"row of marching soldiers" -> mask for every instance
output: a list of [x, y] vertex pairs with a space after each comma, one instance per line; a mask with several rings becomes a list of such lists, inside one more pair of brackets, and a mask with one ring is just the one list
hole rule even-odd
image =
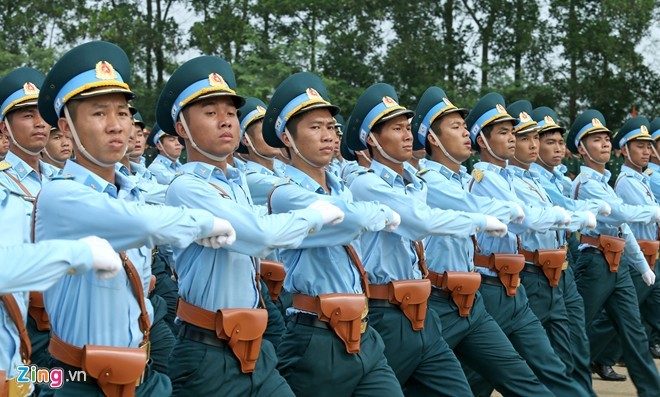
[[[231, 65], [215, 56], [191, 58], [173, 73], [159, 97], [156, 110], [157, 124], [148, 139], [161, 153], [148, 170], [140, 161], [144, 125], [131, 106], [130, 63], [122, 49], [108, 42], [87, 42], [67, 52], [45, 76], [34, 69], [18, 68], [0, 80], [1, 130], [11, 139], [11, 148], [0, 168], [0, 217], [4, 232], [0, 254], [0, 396], [54, 395], [157, 396], [176, 395], [253, 396], [488, 396], [495, 389], [505, 396], [592, 396], [591, 363], [610, 364], [623, 357], [640, 396], [660, 395], [660, 378], [649, 349], [660, 332], [660, 286], [655, 282], [660, 214], [656, 139], [660, 138], [660, 119], [631, 118], [614, 134], [598, 110], [585, 110], [566, 133], [553, 110], [521, 100], [508, 106], [497, 92], [485, 95], [469, 112], [452, 104], [443, 90], [435, 86], [424, 91], [414, 112], [399, 104], [394, 88], [381, 82], [366, 89], [344, 124], [318, 75], [298, 72], [281, 82], [268, 104], [239, 95]], [[24, 379], [28, 366], [80, 371], [87, 375], [56, 384]], [[45, 148], [51, 130], [72, 139], [75, 159], [46, 163], [62, 153]], [[568, 182], [557, 169], [566, 148], [586, 161], [576, 179]], [[609, 172], [604, 169], [614, 145], [627, 157], [614, 189], [608, 185]], [[461, 165], [474, 148], [481, 157], [470, 177]], [[188, 163], [178, 164], [179, 139], [187, 147]], [[417, 170], [409, 161], [414, 153], [426, 153]]]

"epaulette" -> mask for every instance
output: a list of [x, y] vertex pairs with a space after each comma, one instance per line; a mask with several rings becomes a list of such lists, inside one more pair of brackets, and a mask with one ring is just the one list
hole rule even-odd
[[651, 168], [647, 168], [645, 172], [645, 174], [650, 175], [654, 172], [653, 171]]
[[354, 173], [357, 175], [361, 175], [369, 173], [373, 173], [375, 172], [371, 169], [361, 169], [363, 170], [358, 170], [351, 172]]
[[274, 187], [277, 187], [289, 184], [291, 183], [291, 178], [289, 177], [279, 178], [274, 184]]
[[11, 164], [9, 162], [5, 161], [1, 161], [0, 164], [0, 171], [4, 171], [10, 168], [11, 168]]
[[417, 172], [417, 176], [421, 176], [427, 173], [428, 171], [429, 173], [429, 169], [424, 169], [422, 170], [421, 170]]
[[51, 177], [50, 181], [58, 180], [73, 180], [74, 178], [74, 176], [70, 174], [62, 174]]
[[475, 168], [472, 173], [472, 176], [475, 181], [476, 179], [476, 182], [480, 183], [484, 176], [485, 175], [481, 169]]

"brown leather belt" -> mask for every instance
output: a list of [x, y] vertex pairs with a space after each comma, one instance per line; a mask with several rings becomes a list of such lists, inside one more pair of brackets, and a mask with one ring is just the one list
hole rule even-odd
[[473, 306], [476, 294], [481, 284], [481, 278], [479, 274], [474, 272], [468, 272], [446, 271], [442, 274], [433, 271], [429, 271], [429, 279], [435, 287], [431, 292], [437, 296], [444, 297], [443, 292], [447, 294], [453, 301], [456, 306], [461, 317], [468, 317]]
[[396, 280], [384, 285], [380, 285], [370, 284], [369, 288], [371, 293], [370, 299], [384, 300], [398, 307], [410, 322], [413, 330], [418, 331], [423, 329], [428, 305], [428, 299], [431, 293], [431, 282], [427, 279], [416, 279], [414, 280]]
[[42, 292], [31, 291], [29, 295], [30, 299], [28, 309], [28, 313], [33, 320], [35, 321], [37, 329], [40, 331], [50, 331], [50, 324], [48, 315], [46, 311]]
[[557, 287], [563, 270], [564, 270], [568, 267], [568, 263], [566, 259], [567, 248], [553, 249], [540, 249], [533, 251], [524, 250], [519, 244], [519, 253], [523, 255], [525, 259], [525, 261], [532, 264], [531, 266], [526, 264], [523, 270], [527, 272], [536, 273], [543, 272], [551, 287]]
[[519, 274], [522, 270], [524, 268], [525, 260], [524, 256], [520, 254], [504, 254], [494, 253], [488, 256], [479, 254], [475, 252], [474, 257], [474, 265], [486, 268], [497, 273], [502, 286], [504, 286], [508, 296], [515, 296], [520, 283]]
[[580, 240], [580, 244], [587, 244], [595, 247], [602, 253], [604, 258], [608, 264], [610, 272], [618, 272], [618, 268], [620, 263], [621, 257], [625, 247], [625, 240], [617, 237], [601, 234], [597, 238], [585, 235], [581, 235]]

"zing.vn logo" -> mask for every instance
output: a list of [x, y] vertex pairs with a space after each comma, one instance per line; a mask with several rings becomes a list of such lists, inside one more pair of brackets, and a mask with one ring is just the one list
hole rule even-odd
[[45, 384], [54, 389], [61, 388], [64, 381], [83, 382], [87, 382], [87, 372], [80, 370], [68, 370], [66, 379], [64, 376], [64, 370], [61, 368], [54, 368], [50, 369], [37, 367], [34, 363], [30, 365], [22, 365], [17, 367], [18, 374], [17, 378], [17, 382], [24, 383]]

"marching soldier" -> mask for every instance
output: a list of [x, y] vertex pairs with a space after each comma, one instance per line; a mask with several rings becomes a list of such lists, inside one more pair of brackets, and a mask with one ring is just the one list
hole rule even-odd
[[169, 184], [181, 167], [181, 163], [179, 160], [182, 150], [182, 145], [178, 138], [173, 131], [165, 131], [156, 124], [147, 138], [147, 145], [154, 147], [158, 150], [158, 154], [148, 167], [148, 170], [155, 176], [158, 183], [166, 185]]
[[136, 112], [133, 119], [134, 123], [136, 136], [134, 149], [129, 154], [129, 158], [131, 162], [137, 163], [141, 165], [146, 167], [146, 160], [144, 154], [146, 147], [147, 132], [145, 130], [146, 125], [144, 122], [140, 112]]
[[[515, 126], [519, 121], [507, 113], [503, 98], [497, 92], [483, 96], [466, 118], [473, 146], [480, 152], [481, 161], [475, 165], [469, 190], [476, 195], [512, 201], [522, 206], [526, 217], [521, 225], [510, 224], [510, 233], [501, 239], [479, 233], [475, 242], [475, 268], [482, 276], [481, 292], [487, 309], [543, 384], [556, 394], [578, 396], [588, 394], [567, 374], [565, 366], [555, 353], [541, 323], [530, 308], [524, 286], [520, 285], [519, 274], [525, 266], [525, 257], [518, 253], [517, 234], [533, 231], [544, 232], [552, 228], [558, 228], [570, 223], [571, 219], [567, 212], [560, 207], [546, 206], [540, 207], [528, 205], [516, 195], [512, 178], [512, 172], [506, 168], [507, 162], [515, 155], [516, 147]], [[477, 394], [488, 392], [492, 386], [476, 382], [474, 374], [469, 373], [468, 378]]]
[[[642, 326], [630, 270], [639, 272], [645, 284], [649, 286], [655, 284], [655, 273], [650, 269], [627, 223], [652, 223], [660, 221], [660, 210], [657, 205], [626, 205], [608, 184], [610, 172], [605, 169], [612, 147], [610, 140], [611, 131], [606, 127], [604, 116], [596, 110], [585, 110], [575, 121], [568, 134], [567, 145], [571, 152], [582, 155], [585, 163], [580, 174], [573, 182], [572, 197], [579, 199], [599, 199], [607, 201], [613, 210], [608, 217], [598, 216], [598, 226], [594, 231], [583, 230], [580, 239], [581, 252], [575, 266], [575, 276], [578, 289], [583, 298], [585, 307], [585, 323], [589, 333], [595, 319], [605, 308], [622, 336], [624, 357], [632, 379], [640, 396], [656, 395], [660, 389], [660, 378], [648, 348], [648, 341]], [[600, 341], [590, 338], [592, 358], [597, 357], [605, 345]], [[624, 248], [632, 266], [619, 265]]]
[[145, 205], [139, 189], [130, 179], [115, 171], [115, 164], [126, 154], [128, 135], [134, 126], [127, 99], [134, 97], [129, 85], [130, 67], [126, 54], [114, 44], [96, 41], [75, 47], [58, 60], [46, 77], [38, 102], [39, 111], [46, 121], [71, 134], [75, 143], [76, 161], [67, 161], [63, 176], [45, 185], [36, 204], [35, 237], [37, 241], [59, 238], [76, 239], [93, 233], [107, 239], [115, 250], [120, 251], [125, 271], [110, 279], [99, 280], [94, 274], [71, 272], [46, 291], [44, 297], [52, 328], [49, 350], [57, 367], [85, 371], [87, 378], [64, 383], [61, 388], [45, 391], [58, 396], [99, 394], [133, 396], [170, 395], [171, 383], [165, 375], [153, 370], [150, 364], [150, 329], [154, 318], [152, 304], [146, 299], [151, 281], [151, 249], [146, 245], [167, 244], [186, 246], [195, 241], [204, 245], [221, 245], [233, 242], [235, 232], [229, 223], [205, 211]]
[[273, 213], [285, 213], [321, 199], [339, 206], [346, 216], [341, 224], [326, 226], [321, 230], [309, 235], [300, 248], [279, 251], [287, 272], [284, 287], [293, 294], [293, 307], [289, 310], [288, 327], [278, 348], [279, 368], [297, 396], [402, 396], [401, 388], [385, 357], [383, 341], [378, 333], [367, 324], [368, 279], [352, 243], [364, 231], [394, 230], [398, 225], [398, 215], [387, 206], [371, 202], [353, 201], [351, 191], [327, 168], [334, 155], [334, 144], [336, 136], [334, 115], [340, 110], [329, 101], [322, 79], [311, 73], [297, 73], [284, 80], [276, 90], [268, 106], [262, 130], [266, 143], [275, 147], [285, 147], [292, 161], [285, 169], [286, 179], [273, 190], [270, 202]]
[[73, 154], [72, 149], [72, 140], [70, 136], [67, 136], [55, 127], [51, 127], [47, 145], [44, 148], [42, 152], [42, 160], [54, 167], [61, 170], [67, 160], [71, 158]]
[[8, 135], [7, 135], [0, 130], [0, 161], [4, 160], [6, 156], [9, 151], [10, 146], [9, 143], [9, 139]]

